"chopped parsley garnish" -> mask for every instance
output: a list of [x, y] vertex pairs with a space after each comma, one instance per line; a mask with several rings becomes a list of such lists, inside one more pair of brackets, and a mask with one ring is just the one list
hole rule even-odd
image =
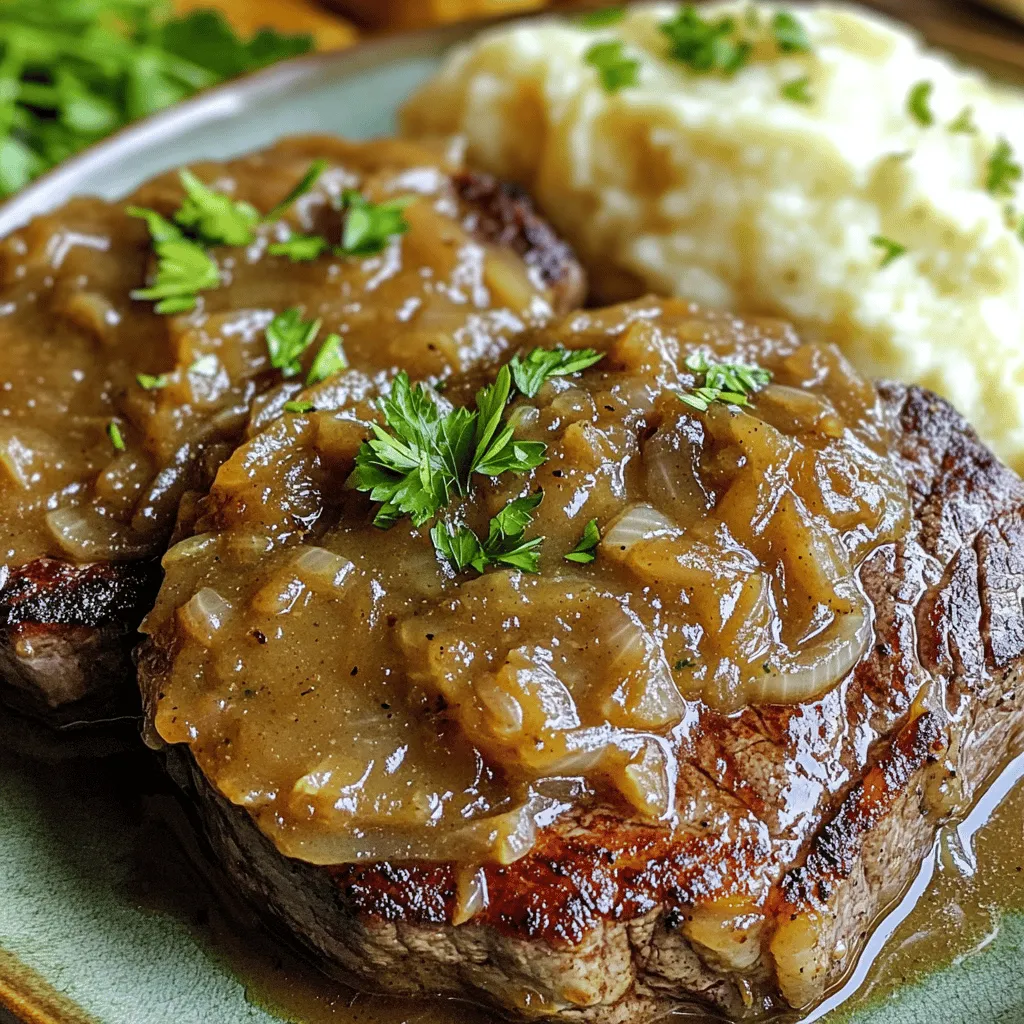
[[209, 85], [313, 49], [310, 35], [286, 36], [264, 29], [249, 40], [239, 38], [222, 15], [212, 10], [197, 11], [181, 17], [167, 18], [173, 5], [152, 0], [19, 0], [2, 4], [0, 28], [3, 44], [4, 117], [0, 137], [0, 194], [9, 195], [23, 188], [32, 178], [127, 123], [178, 102]]
[[948, 131], [952, 133], [974, 134], [978, 131], [973, 119], [973, 107], [967, 105], [960, 113], [948, 126]]
[[292, 307], [274, 317], [266, 329], [265, 334], [271, 364], [275, 369], [280, 369], [286, 378], [294, 376], [301, 372], [301, 358], [306, 349], [313, 343], [321, 327], [321, 320], [310, 321], [304, 320], [299, 307]]
[[126, 451], [126, 445], [120, 428], [116, 421], [111, 420], [108, 424], [107, 429], [107, 434], [114, 449], [119, 452]]
[[871, 244], [883, 250], [883, 255], [878, 268], [885, 269], [896, 260], [906, 254], [907, 248], [903, 245], [891, 239], [881, 235], [876, 235], [871, 238]]
[[623, 5], [602, 8], [580, 16], [579, 23], [583, 28], [590, 29], [602, 28], [620, 23], [625, 18], [626, 10]]
[[312, 401], [293, 400], [285, 403], [283, 407], [285, 412], [296, 414], [304, 414], [315, 410], [315, 406]]
[[1006, 138], [1001, 138], [998, 143], [989, 160], [986, 187], [987, 191], [996, 196], [1003, 197], [1012, 197], [1021, 178], [1022, 172], [1021, 166], [1014, 158], [1013, 150]]
[[564, 556], [565, 560], [581, 564], [587, 564], [593, 562], [596, 557], [596, 548], [600, 542], [601, 536], [596, 519], [591, 519], [587, 524], [580, 539], [572, 551]]
[[140, 387], [146, 390], [157, 390], [165, 388], [169, 382], [169, 375], [165, 373], [157, 375], [153, 375], [142, 373], [136, 374], [136, 380]]
[[342, 198], [342, 208], [346, 213], [341, 245], [337, 249], [339, 255], [350, 256], [373, 256], [382, 252], [392, 238], [403, 234], [410, 229], [403, 212], [414, 202], [416, 197], [405, 196], [377, 204], [370, 202], [359, 192], [351, 189], [344, 192]]
[[704, 19], [693, 4], [685, 4], [675, 16], [660, 25], [661, 32], [669, 39], [669, 57], [699, 72], [720, 72], [727, 75], [733, 74], [747, 63], [753, 46], [747, 41], [736, 37], [736, 24], [733, 18], [727, 16], [716, 19]]
[[188, 312], [196, 308], [198, 292], [219, 287], [220, 274], [217, 264], [199, 244], [183, 235], [179, 228], [154, 211], [130, 206], [127, 211], [130, 215], [144, 219], [148, 225], [157, 259], [157, 268], [151, 286], [130, 292], [132, 299], [156, 301], [156, 313], [165, 314]]
[[801, 21], [792, 13], [784, 11], [779, 11], [772, 17], [771, 26], [772, 32], [779, 50], [784, 53], [805, 53], [811, 51], [811, 44], [805, 28]]
[[907, 109], [911, 116], [922, 126], [931, 126], [934, 122], [934, 115], [931, 108], [931, 98], [934, 87], [933, 82], [925, 80], [915, 84], [909, 92], [907, 102]]
[[191, 237], [208, 246], [220, 245], [235, 246], [249, 245], [253, 241], [255, 228], [261, 218], [259, 212], [250, 204], [243, 201], [232, 199], [229, 195], [210, 188], [186, 168], [179, 172], [180, 180], [186, 194], [179, 209], [174, 216], [175, 222]]
[[443, 413], [432, 389], [420, 383], [413, 388], [406, 373], [399, 373], [388, 396], [379, 402], [385, 425], [373, 424], [374, 437], [360, 447], [349, 483], [357, 490], [369, 492], [372, 500], [381, 504], [374, 520], [376, 526], [388, 528], [404, 516], [409, 516], [416, 527], [421, 526], [447, 506], [454, 496], [468, 493], [473, 473], [496, 477], [506, 472], [524, 473], [542, 464], [546, 456], [546, 444], [515, 440], [512, 427], [504, 423], [503, 416], [511, 391], [511, 375], [507, 366], [502, 368], [493, 384], [478, 391], [475, 410], [460, 407]]
[[597, 42], [587, 50], [584, 58], [586, 63], [597, 70], [604, 91], [613, 94], [624, 88], [637, 85], [639, 77], [640, 63], [637, 59], [626, 55], [624, 42], [618, 40]]
[[318, 258], [330, 247], [326, 239], [320, 236], [293, 234], [286, 240], [269, 244], [268, 251], [271, 255], [283, 256], [287, 257], [293, 262], [301, 262], [312, 261]]
[[522, 361], [518, 356], [514, 356], [509, 364], [515, 386], [526, 397], [535, 397], [544, 383], [552, 377], [571, 375], [584, 370], [595, 364], [603, 358], [603, 354], [591, 349], [545, 349], [540, 347], [533, 349]]
[[328, 165], [328, 161], [322, 158], [313, 161], [309, 168], [303, 177], [297, 184], [263, 219], [268, 222], [279, 220], [297, 200], [308, 193], [313, 189]]
[[813, 103], [813, 96], [810, 91], [810, 80], [808, 76], [804, 76], [783, 84], [780, 90], [782, 97], [796, 103], [809, 104]]
[[465, 526], [452, 527], [440, 521], [429, 532], [436, 551], [458, 572], [471, 567], [481, 574], [490, 566], [502, 565], [531, 573], [538, 572], [540, 550], [544, 537], [525, 538], [525, 531], [533, 522], [533, 512], [543, 499], [543, 492], [539, 491], [534, 495], [513, 500], [489, 522], [488, 538], [482, 543], [473, 530]]
[[685, 363], [688, 369], [705, 378], [704, 385], [678, 395], [684, 403], [701, 412], [706, 412], [713, 402], [741, 406], [749, 406], [749, 396], [764, 388], [772, 380], [772, 373], [758, 366], [736, 363], [719, 363], [709, 361], [704, 352], [698, 351], [688, 356]]
[[306, 381], [307, 387], [319, 383], [336, 373], [348, 368], [348, 362], [344, 352], [340, 335], [332, 334], [326, 338], [315, 357]]
[[696, 666], [696, 661], [689, 658], [683, 658], [676, 661], [673, 667], [674, 671], [678, 672], [693, 668]]

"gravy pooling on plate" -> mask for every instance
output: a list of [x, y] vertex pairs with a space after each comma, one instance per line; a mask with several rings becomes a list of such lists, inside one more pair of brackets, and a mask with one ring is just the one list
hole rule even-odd
[[[166, 583], [144, 629], [153, 636], [142, 666], [153, 739], [188, 744], [205, 775], [227, 799], [245, 807], [285, 854], [318, 863], [413, 858], [512, 862], [531, 848], [535, 829], [571, 806], [608, 799], [641, 820], [675, 822], [674, 779], [702, 705], [729, 712], [747, 704], [812, 701], [847, 676], [871, 642], [871, 612], [855, 578], [858, 565], [875, 547], [900, 537], [910, 524], [906, 483], [888, 454], [892, 431], [874, 386], [860, 378], [833, 348], [803, 345], [789, 329], [771, 322], [749, 325], [675, 301], [647, 302], [574, 316], [557, 328], [531, 333], [518, 365], [531, 365], [530, 351], [592, 350], [588, 369], [547, 379], [532, 396], [514, 391], [505, 414], [522, 457], [545, 445], [539, 464], [524, 472], [475, 473], [470, 487], [447, 502], [433, 531], [368, 500], [352, 467], [368, 430], [366, 405], [280, 416], [221, 466], [192, 536], [165, 555]], [[443, 392], [410, 390], [442, 413], [471, 405], [502, 374], [475, 372], [451, 379]], [[699, 368], [727, 363], [767, 370], [751, 393], [709, 399]], [[485, 551], [516, 549], [507, 562], [481, 554], [473, 569], [470, 531]], [[500, 517], [515, 507], [524, 515], [502, 542]]]
[[[169, 219], [182, 203], [182, 187], [175, 173], [157, 178], [121, 204], [83, 198], [35, 221], [0, 243], [0, 524], [0, 563], [15, 566], [46, 556], [81, 562], [131, 560], [160, 554], [172, 529], [183, 495], [205, 491], [217, 467], [243, 437], [251, 410], [261, 394], [277, 409], [300, 390], [320, 344], [309, 346], [288, 383], [271, 364], [265, 331], [275, 315], [296, 306], [308, 320], [321, 319], [320, 341], [337, 331], [350, 370], [322, 385], [332, 393], [367, 395], [400, 366], [424, 377], [443, 377], [501, 353], [514, 334], [576, 303], [582, 282], [557, 264], [565, 248], [492, 180], [465, 174], [454, 156], [390, 140], [356, 145], [325, 136], [287, 141], [259, 155], [191, 168], [200, 181], [265, 215], [283, 201], [317, 159], [326, 164], [316, 183], [281, 214], [253, 225], [251, 244], [211, 247], [221, 284], [200, 292], [195, 311], [164, 315], [131, 294], [154, 282], [156, 248], [143, 220], [129, 215], [130, 206], [153, 209]], [[321, 235], [333, 244], [341, 237], [346, 189], [373, 204], [402, 199], [407, 232], [391, 234], [381, 251], [343, 255], [326, 252], [299, 263], [267, 250], [295, 234]], [[544, 236], [548, 258], [520, 246], [524, 225]], [[315, 389], [303, 398], [318, 401]]]

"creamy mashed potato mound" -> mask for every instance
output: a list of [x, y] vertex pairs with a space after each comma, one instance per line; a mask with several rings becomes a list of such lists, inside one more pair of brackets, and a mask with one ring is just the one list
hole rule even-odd
[[[637, 8], [617, 24], [596, 30], [555, 19], [493, 30], [457, 52], [404, 111], [404, 130], [412, 135], [462, 133], [472, 163], [526, 186], [578, 250], [593, 275], [595, 298], [611, 301], [651, 290], [690, 298], [706, 305], [785, 316], [812, 338], [835, 340], [865, 372], [920, 383], [950, 398], [1005, 460], [1024, 469], [1024, 241], [1019, 233], [1024, 191], [1011, 166], [1024, 158], [1024, 99], [926, 49], [906, 29], [842, 6], [793, 7], [811, 42], [808, 53], [781, 53], [770, 31], [774, 5], [725, 4], [699, 8], [703, 18], [734, 15], [739, 33], [755, 44], [749, 62], [733, 76], [697, 72], [669, 57], [669, 42], [659, 26], [678, 12], [676, 4]], [[638, 83], [609, 94], [585, 57], [595, 41], [623, 41], [625, 56], [639, 61]], [[1013, 150], [1002, 196], [988, 188], [992, 158], [1003, 139]], [[911, 114], [907, 98], [917, 83], [930, 82], [930, 125]], [[805, 77], [809, 103], [785, 98], [783, 88]], [[886, 264], [881, 237], [907, 249]]]

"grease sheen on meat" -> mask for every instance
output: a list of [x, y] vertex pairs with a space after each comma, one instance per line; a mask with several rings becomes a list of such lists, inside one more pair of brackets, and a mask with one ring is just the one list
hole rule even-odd
[[[513, 862], [531, 849], [536, 829], [569, 809], [610, 800], [643, 821], [677, 827], [676, 780], [703, 705], [730, 712], [745, 705], [813, 700], [848, 676], [867, 650], [873, 622], [855, 570], [879, 545], [896, 540], [910, 524], [906, 482], [890, 460], [891, 426], [876, 392], [833, 349], [802, 345], [788, 328], [699, 313], [685, 302], [649, 302], [570, 317], [562, 326], [528, 335], [525, 345], [594, 347], [605, 357], [585, 373], [545, 383], [535, 398], [515, 398], [509, 415], [520, 439], [547, 442], [547, 461], [527, 476], [483, 477], [456, 513], [483, 536], [489, 519], [515, 497], [544, 492], [529, 534], [545, 537], [537, 575], [510, 570], [456, 574], [436, 556], [427, 530], [402, 522], [383, 533], [372, 525], [369, 501], [345, 485], [365, 428], [366, 404], [277, 419], [222, 466], [192, 536], [166, 554], [166, 584], [145, 629], [155, 636], [143, 661], [145, 692], [157, 738], [188, 745], [217, 790], [250, 813], [286, 854], [322, 864], [401, 858]], [[696, 382], [685, 360], [696, 351], [771, 369], [775, 379], [744, 408], [717, 403], [699, 413], [678, 397]], [[590, 566], [565, 561], [591, 518], [605, 535]], [[463, 405], [489, 374], [477, 372], [452, 380], [443, 400]]]

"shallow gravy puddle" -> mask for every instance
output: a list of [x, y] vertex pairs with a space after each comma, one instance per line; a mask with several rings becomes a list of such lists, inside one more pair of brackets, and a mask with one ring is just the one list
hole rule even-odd
[[[1024, 909], [1024, 755], [1013, 762], [983, 796], [968, 819], [958, 826], [943, 828], [933, 856], [898, 909], [882, 921], [852, 978], [804, 1022], [840, 1024], [851, 1014], [882, 1002], [903, 986], [919, 982], [933, 972], [984, 948], [997, 935], [1003, 913]], [[229, 926], [219, 934], [218, 945], [245, 986], [248, 1000], [285, 1020], [303, 1024], [501, 1024], [498, 1017], [453, 1001], [414, 1001], [386, 999], [357, 993], [329, 980], [263, 936], [253, 948], [251, 932], [244, 939]], [[673, 1021], [712, 1021], [705, 1013], [681, 1010], [666, 1019]]]
[[[363, 995], [323, 976], [263, 930], [247, 910], [233, 904], [222, 891], [216, 871], [207, 864], [171, 786], [148, 754], [130, 753], [103, 760], [34, 764], [0, 755], [0, 771], [35, 792], [38, 811], [54, 823], [75, 819], [85, 806], [99, 804], [103, 811], [94, 819], [105, 855], [127, 867], [127, 881], [112, 881], [115, 898], [136, 911], [160, 914], [183, 924], [203, 952], [226, 967], [243, 986], [249, 1003], [292, 1024], [501, 1024], [497, 1017], [457, 1002], [393, 1000]], [[988, 791], [964, 825], [943, 830], [936, 852], [899, 908], [882, 922], [854, 976], [804, 1023], [843, 1024], [854, 1011], [876, 1005], [942, 967], [985, 947], [997, 935], [1003, 913], [1024, 910], [1024, 759], [1019, 757]], [[706, 1014], [674, 1014], [669, 1021], [708, 1021]]]

